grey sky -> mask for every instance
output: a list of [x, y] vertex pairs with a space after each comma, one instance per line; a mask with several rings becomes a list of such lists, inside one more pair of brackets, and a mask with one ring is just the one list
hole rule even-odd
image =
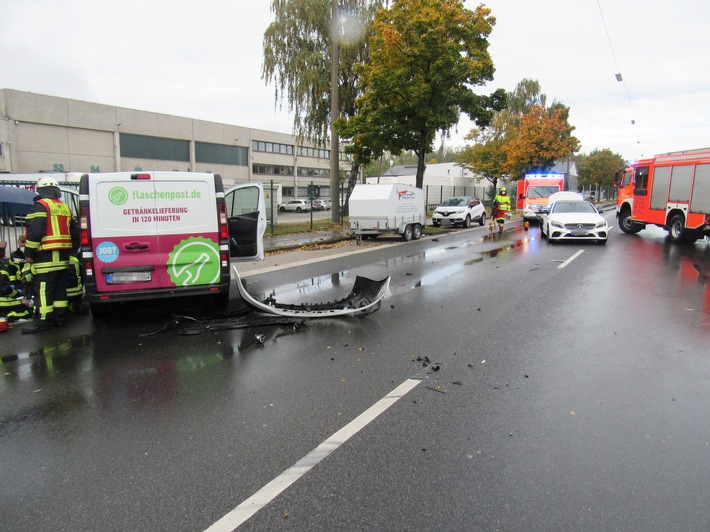
[[[270, 0], [141, 0], [0, 0], [0, 47], [3, 51], [0, 87], [290, 133], [292, 120], [285, 110], [274, 109], [274, 89], [261, 80], [262, 35], [270, 20]], [[571, 107], [570, 120], [585, 153], [595, 148], [609, 148], [630, 160], [655, 153], [710, 146], [710, 31], [710, 4], [689, 0], [670, 3], [657, 0], [488, 0], [497, 22], [490, 40], [490, 51], [497, 69], [495, 80], [483, 90], [490, 92], [499, 86], [510, 91], [524, 77], [538, 79], [549, 99], [558, 100]], [[448, 143], [460, 146], [471, 125], [463, 119]], [[624, 84], [615, 81], [617, 71], [623, 75]], [[478, 5], [468, 0], [467, 7]]]

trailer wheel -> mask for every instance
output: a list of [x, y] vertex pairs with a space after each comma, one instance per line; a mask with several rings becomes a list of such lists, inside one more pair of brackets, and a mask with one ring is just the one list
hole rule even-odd
[[631, 211], [627, 208], [620, 213], [619, 218], [619, 226], [622, 231], [628, 234], [635, 234], [642, 230], [643, 226], [633, 223], [631, 215]]
[[487, 213], [483, 212], [480, 217], [479, 222], [479, 226], [484, 226], [486, 221], [486, 214]]
[[413, 234], [412, 226], [411, 225], [407, 225], [404, 230], [402, 237], [404, 241], [408, 242], [412, 240]]
[[677, 214], [672, 217], [668, 226], [668, 232], [669, 240], [674, 243], [682, 243], [685, 241], [684, 218], [683, 214]]
[[421, 238], [422, 234], [422, 229], [421, 225], [417, 224], [416, 223], [413, 227], [413, 232], [412, 236], [413, 240], [417, 240]]

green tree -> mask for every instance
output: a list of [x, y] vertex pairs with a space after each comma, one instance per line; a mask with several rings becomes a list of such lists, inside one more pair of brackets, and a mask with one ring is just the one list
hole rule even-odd
[[[285, 100], [294, 116], [293, 131], [297, 138], [308, 138], [323, 146], [327, 146], [331, 116], [330, 102], [331, 98], [330, 71], [331, 0], [272, 0], [271, 9], [274, 19], [265, 32], [263, 42], [263, 56], [262, 77], [266, 83], [275, 83], [275, 103], [281, 106]], [[349, 117], [356, 113], [356, 100], [360, 93], [360, 81], [354, 65], [367, 61], [367, 39], [375, 13], [381, 2], [373, 0], [339, 0], [340, 11], [339, 66], [338, 104], [341, 116]], [[354, 159], [349, 178], [354, 181], [359, 173], [360, 162]], [[332, 189], [331, 194], [334, 199], [338, 191]]]
[[578, 176], [579, 184], [586, 187], [587, 186], [600, 189], [603, 188], [609, 189], [613, 186], [616, 172], [625, 167], [625, 160], [620, 154], [613, 153], [610, 149], [606, 148], [601, 150], [596, 149], [583, 159], [578, 168]]
[[422, 187], [427, 152], [433, 151], [433, 144], [437, 131], [446, 132], [459, 121], [460, 113], [466, 113], [479, 127], [488, 124], [495, 110], [504, 108], [505, 92], [499, 90], [488, 96], [477, 95], [472, 89], [493, 79], [494, 66], [488, 51], [488, 38], [495, 22], [488, 8], [479, 5], [474, 11], [464, 8], [462, 0], [394, 0], [392, 8], [378, 10], [369, 44], [369, 62], [362, 65], [361, 74], [363, 94], [358, 100], [358, 113], [341, 124], [341, 135], [352, 141], [348, 151], [365, 163], [388, 151], [395, 155], [409, 149], [417, 155], [417, 186]]

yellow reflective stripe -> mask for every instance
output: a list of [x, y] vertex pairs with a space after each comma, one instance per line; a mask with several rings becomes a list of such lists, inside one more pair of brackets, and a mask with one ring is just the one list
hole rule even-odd
[[43, 209], [42, 211], [38, 211], [33, 213], [29, 213], [25, 216], [26, 221], [32, 220], [38, 218], [46, 218], [47, 214], [45, 210]]

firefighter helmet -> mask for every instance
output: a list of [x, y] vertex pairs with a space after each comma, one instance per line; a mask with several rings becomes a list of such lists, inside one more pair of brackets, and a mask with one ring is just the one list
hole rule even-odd
[[37, 183], [36, 187], [37, 189], [41, 188], [50, 187], [59, 187], [58, 182], [53, 178], [48, 176], [46, 177], [42, 177]]

